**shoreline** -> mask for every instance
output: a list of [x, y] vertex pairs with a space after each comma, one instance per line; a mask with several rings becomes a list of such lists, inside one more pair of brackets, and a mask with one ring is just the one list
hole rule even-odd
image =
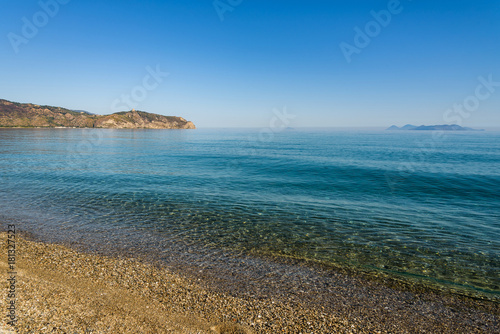
[[[33, 241], [18, 235], [17, 244], [19, 333], [64, 333], [84, 333], [87, 329], [94, 333], [120, 332], [125, 333], [273, 333], [281, 332], [298, 333], [387, 333], [424, 332], [463, 333], [493, 333], [499, 324], [499, 303], [470, 299], [463, 297], [412, 292], [395, 289], [380, 283], [334, 271], [319, 273], [310, 268], [276, 263], [275, 271], [264, 275], [259, 281], [243, 280], [240, 274], [200, 272], [196, 275], [189, 274], [197, 271], [187, 268], [167, 268], [137, 258], [98, 255], [75, 250], [63, 245]], [[2, 249], [6, 252], [6, 232], [0, 234]], [[5, 255], [0, 262], [4, 278], [7, 274]], [[5, 292], [1, 299], [5, 310], [6, 296]], [[6, 328], [5, 316], [1, 325]]]

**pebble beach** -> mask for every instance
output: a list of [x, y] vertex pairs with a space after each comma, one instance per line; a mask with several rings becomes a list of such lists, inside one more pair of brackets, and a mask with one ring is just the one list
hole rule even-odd
[[[244, 293], [237, 289], [226, 289], [211, 276], [195, 276], [141, 259], [124, 256], [106, 256], [74, 250], [64, 245], [45, 243], [18, 236], [16, 246], [16, 328], [7, 325], [8, 317], [2, 317], [2, 333], [297, 333], [499, 333], [499, 306], [495, 302], [429, 292], [407, 291], [403, 288], [339, 272], [321, 273], [324, 277], [319, 281], [333, 288], [320, 290], [306, 281], [299, 287], [285, 287], [277, 294]], [[6, 315], [8, 285], [5, 278], [1, 309]], [[8, 265], [4, 255], [0, 263], [3, 276], [7, 278]], [[2, 248], [7, 254], [7, 234], [0, 234]]]

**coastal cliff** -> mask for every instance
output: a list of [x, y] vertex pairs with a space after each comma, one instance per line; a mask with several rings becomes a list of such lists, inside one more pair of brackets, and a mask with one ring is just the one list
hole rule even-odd
[[74, 111], [60, 107], [48, 106], [42, 106], [34, 104], [24, 103], [18, 103], [0, 99], [0, 127], [65, 127], [88, 128], [142, 129], [196, 129], [195, 125], [181, 117], [159, 115], [136, 110], [120, 112], [109, 115], [96, 115], [80, 111]]

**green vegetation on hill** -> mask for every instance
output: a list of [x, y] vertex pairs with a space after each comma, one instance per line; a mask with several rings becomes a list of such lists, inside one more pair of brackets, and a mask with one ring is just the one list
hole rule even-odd
[[136, 110], [120, 112], [109, 115], [96, 115], [81, 111], [80, 112], [58, 107], [32, 104], [28, 103], [18, 103], [0, 99], [0, 127], [65, 127], [88, 128], [138, 128], [161, 129], [195, 129], [194, 124], [180, 117], [159, 115]]

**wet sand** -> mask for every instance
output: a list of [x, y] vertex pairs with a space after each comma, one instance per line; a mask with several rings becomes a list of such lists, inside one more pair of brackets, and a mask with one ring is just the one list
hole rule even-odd
[[[282, 263], [256, 260], [274, 268], [257, 281], [245, 281], [245, 275], [238, 272], [206, 271], [198, 271], [194, 268], [163, 267], [143, 259], [120, 256], [106, 256], [78, 251], [62, 245], [31, 241], [18, 235], [16, 261], [16, 311], [18, 333], [334, 333], [499, 333], [499, 303], [417, 289], [409, 289], [392, 281], [381, 282], [335, 270], [286, 262]], [[3, 316], [0, 325], [0, 334], [8, 328], [6, 314], [8, 298], [6, 233], [0, 233], [0, 243], [5, 255], [0, 257], [0, 268], [4, 289], [0, 299]]]

